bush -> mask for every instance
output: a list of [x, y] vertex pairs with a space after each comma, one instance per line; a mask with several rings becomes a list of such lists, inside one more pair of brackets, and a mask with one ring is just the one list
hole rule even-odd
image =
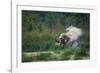
[[[54, 42], [54, 38], [50, 33], [44, 32], [39, 34], [38, 32], [29, 32], [31, 33], [28, 32], [26, 34], [25, 32], [23, 38], [23, 42], [22, 46], [23, 44], [22, 48], [23, 46], [23, 51], [25, 51], [29, 52], [29, 51], [31, 52], [34, 51], [32, 52], [41, 51], [47, 50], [54, 45], [55, 41]], [[38, 33], [38, 34], [37, 35], [37, 33]], [[25, 37], [24, 38], [24, 36], [25, 36]]]

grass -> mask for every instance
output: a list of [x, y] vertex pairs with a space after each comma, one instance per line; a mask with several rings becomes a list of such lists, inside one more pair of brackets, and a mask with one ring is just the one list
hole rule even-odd
[[66, 48], [68, 49], [64, 49], [56, 51], [49, 51], [35, 52], [23, 52], [22, 55], [22, 62], [30, 62], [43, 61], [53, 61], [66, 60], [78, 60], [89, 59], [89, 53], [88, 53], [83, 49], [77, 48], [79, 49], [73, 48]]

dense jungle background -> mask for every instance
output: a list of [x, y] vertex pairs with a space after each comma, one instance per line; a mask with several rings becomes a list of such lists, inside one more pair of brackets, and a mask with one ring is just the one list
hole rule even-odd
[[[22, 62], [26, 62], [49, 61], [58, 61], [65, 60], [63, 61], [72, 60], [85, 60], [90, 58], [90, 14], [88, 13], [81, 13], [63, 12], [56, 12], [38, 11], [34, 11], [22, 10]], [[74, 26], [82, 29], [83, 34], [80, 38], [80, 44], [79, 48], [64, 48], [60, 45], [56, 45], [55, 39], [56, 37], [56, 35], [58, 35], [65, 31], [66, 28], [70, 26]]]

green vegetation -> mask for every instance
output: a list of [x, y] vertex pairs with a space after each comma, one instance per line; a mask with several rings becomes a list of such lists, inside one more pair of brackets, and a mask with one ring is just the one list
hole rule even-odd
[[[90, 14], [88, 13], [75, 13], [53, 12], [36, 11], [27, 11], [23, 10], [22, 13], [22, 62], [26, 62], [39, 61], [48, 61], [71, 60], [76, 60], [89, 59], [90, 55], [90, 30], [89, 32], [90, 28]], [[64, 48], [60, 45], [56, 45], [55, 39], [56, 35], [58, 35], [63, 32], [65, 32], [66, 27], [70, 26], [72, 25], [78, 27], [82, 29], [83, 33], [82, 37], [80, 39], [80, 47], [78, 48]]]
[[77, 49], [73, 48], [70, 48], [66, 49], [58, 51], [52, 51], [38, 52], [24, 52], [23, 55], [22, 61], [25, 62], [39, 61], [52, 61], [65, 60], [78, 60], [85, 59], [89, 59], [89, 54], [86, 50], [82, 51], [84, 50], [78, 48]]

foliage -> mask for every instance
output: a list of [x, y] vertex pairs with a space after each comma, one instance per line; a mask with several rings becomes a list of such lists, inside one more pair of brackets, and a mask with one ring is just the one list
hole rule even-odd
[[[90, 45], [90, 20], [90, 14], [88, 13], [78, 13], [58, 12], [54, 12], [38, 11], [30, 11], [22, 10], [22, 53], [22, 60], [23, 62], [40, 61], [58, 60], [62, 60], [79, 59], [83, 59], [83, 57], [89, 57]], [[71, 26], [71, 25], [77, 27], [81, 28], [83, 32], [83, 34], [80, 38], [80, 49], [74, 48], [75, 49], [68, 48], [64, 48], [60, 45], [56, 45], [55, 38], [57, 34], [59, 36], [60, 33], [65, 32], [66, 27]], [[32, 51], [32, 54], [31, 55], [27, 55], [27, 53], [31, 53]], [[45, 52], [47, 53], [42, 53]], [[34, 54], [35, 52], [35, 56]]]
[[84, 50], [86, 49], [82, 49], [78, 48], [77, 49], [73, 48], [69, 48], [65, 49], [57, 51], [51, 51], [37, 52], [26, 52], [22, 53], [24, 54], [22, 58], [22, 61], [25, 62], [39, 61], [51, 61], [49, 60], [53, 61], [66, 60], [76, 60], [85, 59], [89, 59], [89, 53]]

